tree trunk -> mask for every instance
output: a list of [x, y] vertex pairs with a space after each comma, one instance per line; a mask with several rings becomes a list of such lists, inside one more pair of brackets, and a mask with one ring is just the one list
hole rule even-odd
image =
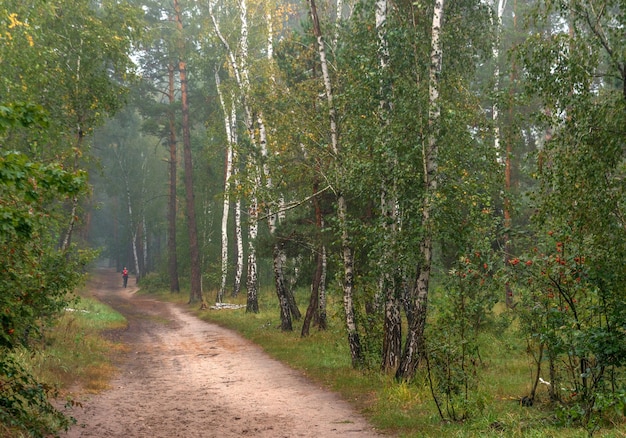
[[235, 138], [232, 130], [237, 124], [230, 118], [237, 115], [234, 111], [229, 111], [222, 93], [219, 73], [216, 69], [215, 78], [217, 91], [224, 115], [224, 121], [227, 141], [224, 176], [224, 183], [223, 206], [221, 228], [221, 280], [220, 289], [217, 296], [217, 302], [222, 303], [225, 292], [228, 270], [228, 221], [230, 209], [230, 187], [232, 172], [233, 151], [235, 146]]
[[[504, 211], [504, 226], [506, 230], [510, 230], [512, 225], [511, 208], [512, 172], [512, 144], [513, 140], [512, 135], [508, 135], [506, 141], [505, 172], [505, 188]], [[515, 58], [513, 58], [510, 76], [510, 87], [509, 122], [512, 123], [514, 115], [513, 114], [514, 105], [512, 104], [514, 87], [516, 80], [516, 69]], [[504, 236], [504, 263], [507, 267], [508, 265], [512, 251], [512, 244], [510, 240], [510, 236], [507, 232]], [[505, 285], [505, 303], [508, 308], [514, 308], [513, 290], [508, 282]], [[514, 1], [513, 12], [513, 31], [517, 32], [517, 1]]]
[[[61, 246], [62, 251], [64, 252], [68, 251], [71, 244], [73, 232], [77, 221], [78, 197], [73, 195], [72, 200], [72, 204], [68, 226], [66, 233]], [[82, 129], [79, 126], [77, 133], [76, 151], [80, 151], [82, 148], [82, 144], [84, 136]], [[78, 153], [76, 153], [74, 159], [74, 167], [77, 168], [78, 166]]]
[[[347, 223], [347, 203], [340, 189], [337, 198], [337, 213], [341, 229], [342, 254], [344, 267], [343, 300], [348, 340], [353, 367], [360, 368], [364, 363], [359, 333], [357, 329], [353, 299], [354, 279], [354, 260], [349, 238]], [[315, 0], [309, 0], [310, 12], [313, 24], [313, 30], [316, 38], [326, 96], [328, 104], [331, 148], [336, 158], [340, 160], [336, 110], [334, 106], [334, 99], [325, 51], [325, 46], [318, 17]]]
[[168, 67], [169, 90], [168, 91], [169, 107], [168, 111], [169, 125], [169, 188], [168, 213], [168, 268], [170, 288], [170, 292], [180, 293], [178, 270], [176, 234], [177, 202], [177, 144], [175, 118], [174, 105], [175, 101], [174, 78], [174, 65], [170, 63]]
[[[247, 66], [247, 24], [246, 11], [247, 6], [244, 0], [240, 5], [240, 17], [242, 21], [241, 25], [240, 50], [242, 54], [238, 63], [234, 53], [222, 33], [216, 16], [213, 11], [213, 4], [209, 1], [209, 13], [217, 36], [226, 51], [227, 58], [239, 89], [244, 111], [244, 121], [252, 147], [257, 150], [257, 141], [255, 135], [254, 122], [252, 110], [249, 104], [249, 82]], [[249, 214], [248, 267], [247, 287], [248, 291], [247, 300], [247, 312], [258, 313], [258, 279], [256, 250], [258, 227], [259, 208], [258, 189], [261, 185], [261, 169], [255, 169], [258, 165], [254, 156], [250, 156], [248, 162], [248, 172], [251, 177], [252, 192], [250, 196]]]
[[316, 256], [317, 261], [316, 268], [313, 278], [309, 303], [305, 316], [301, 332], [301, 337], [307, 337], [310, 332], [310, 326], [313, 320], [316, 319], [320, 322], [319, 312], [320, 292], [320, 288], [323, 272], [323, 262], [322, 245]]
[[[383, 334], [383, 345], [381, 367], [383, 371], [396, 371], [400, 359], [402, 339], [401, 314], [400, 302], [397, 291], [398, 284], [395, 273], [396, 269], [394, 251], [397, 233], [398, 216], [396, 183], [394, 175], [394, 171], [397, 164], [395, 153], [385, 154], [389, 176], [383, 177], [381, 192], [381, 213], [384, 229], [388, 237], [381, 262], [382, 269], [381, 294], [384, 299]], [[376, 4], [375, 17], [378, 40], [378, 57], [379, 61], [380, 89], [379, 117], [381, 144], [388, 145], [388, 132], [391, 114], [391, 84], [388, 75], [390, 58], [387, 37], [387, 0], [377, 0]]]
[[[503, 161], [501, 154], [501, 142], [500, 115], [498, 102], [495, 101], [492, 108], [492, 119], [494, 126], [494, 146], [499, 156], [499, 162], [504, 161], [505, 171], [505, 176], [504, 223], [504, 228], [509, 231], [511, 224], [511, 209], [510, 200], [511, 178], [511, 143], [509, 138], [506, 142], [506, 148]], [[496, 29], [496, 39], [493, 50], [493, 57], [495, 62], [494, 77], [494, 82], [497, 95], [500, 90], [500, 78], [499, 59], [502, 22], [502, 18], [506, 1], [504, 0], [496, 0], [495, 4], [496, 8], [496, 21], [495, 25]], [[504, 236], [504, 263], [506, 267], [510, 259], [511, 249], [510, 235], [507, 232]], [[513, 307], [513, 292], [508, 281], [505, 285], [505, 303], [508, 309]], [[514, 23], [517, 17], [514, 14]]]
[[423, 234], [420, 249], [421, 260], [417, 268], [417, 279], [408, 301], [408, 310], [407, 317], [409, 326], [404, 351], [395, 377], [402, 380], [413, 379], [421, 358], [425, 353], [425, 344], [424, 331], [426, 322], [430, 275], [432, 260], [433, 232], [431, 212], [437, 189], [438, 159], [438, 143], [440, 116], [439, 83], [442, 67], [442, 53], [440, 43], [441, 23], [443, 12], [444, 0], [435, 0], [432, 25], [431, 58], [429, 77], [429, 124], [430, 132], [423, 152], [425, 193], [423, 202], [422, 219]]
[[131, 245], [135, 276], [138, 278], [140, 274], [139, 260], [137, 247], [138, 233], [137, 233], [139, 226], [135, 220], [133, 213], [131, 192], [130, 187], [130, 182], [128, 176], [128, 170], [126, 167], [119, 150], [123, 146], [120, 144], [116, 144], [113, 148], [119, 166], [122, 174], [122, 178], [124, 182], [124, 186], [126, 197], [126, 207], [128, 214], [131, 233]]
[[322, 250], [320, 255], [322, 263], [322, 268], [318, 291], [319, 295], [318, 306], [319, 304], [318, 318], [317, 323], [319, 330], [326, 330], [328, 326], [327, 327], [326, 296], [326, 289], [327, 259], [326, 247], [322, 244], [320, 249]]
[[[237, 297], [241, 291], [243, 272], [244, 262], [243, 239], [241, 216], [241, 210], [242, 206], [240, 195], [238, 194], [238, 198], [235, 204], [235, 241], [236, 253], [235, 257], [236, 261], [234, 283], [232, 293], [232, 297]], [[237, 164], [237, 160], [233, 161]]]
[[[317, 261], [311, 289], [312, 291], [310, 307], [314, 305], [318, 307], [313, 313], [315, 323], [320, 330], [327, 330], [326, 297], [326, 272], [327, 268], [326, 251], [324, 243], [320, 241], [319, 248], [316, 257]], [[324, 224], [323, 216], [318, 192], [319, 190], [319, 183], [316, 177], [313, 189], [314, 196], [313, 200], [315, 215], [315, 219], [316, 227], [321, 234]]]
[[283, 260], [279, 246], [277, 242], [274, 246], [274, 274], [277, 294], [279, 302], [281, 323], [280, 327], [282, 331], [293, 331], [290, 304], [288, 300], [282, 264]]
[[191, 286], [189, 303], [202, 303], [203, 308], [205, 305], [202, 294], [201, 285], [201, 272], [197, 225], [195, 209], [195, 201], [193, 185], [193, 171], [190, 128], [186, 63], [182, 58], [184, 51], [182, 35], [183, 26], [182, 23], [182, 17], [178, 0], [174, 0], [174, 6], [176, 13], [176, 19], [178, 30], [181, 34], [180, 39], [181, 48], [180, 46], [179, 72], [181, 91], [182, 119], [183, 143], [184, 168], [185, 170], [184, 180], [186, 195], [186, 202], [187, 224], [189, 239], [189, 245], [191, 264]]
[[249, 229], [248, 250], [247, 273], [247, 301], [246, 312], [259, 313], [258, 298], [258, 279], [256, 253], [256, 240], [258, 229], [258, 209], [256, 197], [252, 197], [249, 209]]

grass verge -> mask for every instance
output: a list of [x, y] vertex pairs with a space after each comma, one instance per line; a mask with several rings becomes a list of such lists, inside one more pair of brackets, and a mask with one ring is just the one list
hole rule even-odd
[[117, 352], [123, 350], [123, 346], [107, 339], [103, 334], [106, 331], [122, 329], [127, 325], [124, 317], [107, 306], [88, 296], [82, 296], [76, 305], [65, 312], [53, 327], [47, 329], [42, 345], [33, 351], [24, 351], [22, 363], [43, 383], [59, 388], [61, 396], [69, 398], [73, 391], [95, 393], [107, 389], [110, 381], [115, 372], [115, 368], [112, 363], [112, 356]]
[[[322, 332], [312, 329], [310, 337], [300, 338], [301, 322], [294, 322], [294, 332], [280, 332], [279, 307], [272, 291], [263, 291], [259, 298], [261, 311], [257, 314], [246, 313], [245, 309], [227, 310], [193, 310], [198, 317], [236, 331], [262, 348], [275, 358], [300, 371], [319, 385], [339, 393], [365, 415], [379, 431], [401, 437], [588, 437], [590, 432], [577, 428], [568, 427], [558, 422], [549, 403], [546, 389], [541, 387], [534, 407], [522, 407], [519, 402], [521, 397], [529, 393], [531, 382], [531, 364], [526, 354], [524, 344], [513, 329], [495, 330], [484, 335], [481, 341], [480, 383], [476, 391], [470, 418], [458, 422], [442, 421], [432, 397], [425, 371], [411, 384], [396, 382], [393, 377], [374, 370], [352, 370], [342, 319], [340, 298], [332, 296], [329, 305], [329, 330]], [[605, 437], [626, 437], [626, 425], [623, 418], [615, 418], [613, 423], [604, 424], [592, 436]], [[188, 295], [161, 292], [150, 295], [183, 305], [187, 302]], [[245, 304], [245, 295], [228, 301], [234, 304]], [[305, 303], [307, 296], [303, 293], [298, 302]]]

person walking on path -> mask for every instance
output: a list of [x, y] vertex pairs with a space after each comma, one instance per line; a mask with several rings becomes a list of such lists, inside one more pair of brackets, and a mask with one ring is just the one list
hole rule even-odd
[[123, 287], [125, 288], [127, 287], [128, 275], [128, 271], [126, 267], [124, 267], [122, 271], [123, 283]]

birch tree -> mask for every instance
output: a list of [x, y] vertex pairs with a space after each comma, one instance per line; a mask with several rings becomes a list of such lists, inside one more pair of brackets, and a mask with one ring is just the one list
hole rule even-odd
[[237, 144], [236, 131], [236, 110], [232, 102], [229, 107], [226, 102], [221, 87], [221, 83], [218, 69], [215, 72], [215, 81], [219, 99], [224, 115], [224, 121], [226, 136], [226, 155], [224, 177], [224, 184], [223, 205], [221, 227], [221, 279], [220, 288], [217, 297], [217, 303], [222, 302], [225, 292], [228, 270], [228, 222], [230, 207], [231, 179], [233, 172], [233, 157], [235, 145]]
[[[343, 281], [343, 302], [348, 340], [353, 367], [359, 367], [363, 366], [363, 360], [360, 336], [357, 327], [354, 306], [354, 259], [350, 241], [347, 223], [348, 216], [347, 203], [341, 187], [337, 187], [337, 213], [341, 230], [341, 246], [344, 272]], [[337, 169], [341, 169], [341, 154], [337, 124], [337, 113], [334, 103], [334, 97], [327, 58], [325, 44], [321, 29], [315, 0], [309, 0], [309, 10], [313, 26], [313, 31], [316, 41], [323, 82], [328, 109], [330, 149], [337, 163]]]
[[382, 361], [381, 366], [383, 370], [396, 370], [400, 358], [402, 337], [402, 326], [400, 302], [400, 286], [402, 282], [397, 274], [401, 269], [395, 266], [398, 262], [394, 254], [399, 223], [398, 200], [395, 177], [395, 169], [397, 165], [397, 158], [388, 144], [390, 140], [389, 129], [391, 113], [391, 85], [389, 75], [390, 56], [387, 35], [387, 26], [388, 4], [387, 0], [377, 0], [375, 7], [375, 21], [377, 37], [377, 52], [379, 67], [380, 98], [378, 114], [380, 134], [379, 141], [384, 149], [391, 151], [382, 155], [386, 158], [386, 168], [390, 170], [383, 178], [380, 197], [382, 226], [385, 234], [384, 254], [381, 263], [382, 276], [381, 281], [381, 292], [384, 305], [383, 340]]
[[[239, 45], [242, 53], [238, 58], [222, 31], [215, 4], [212, 0], [208, 4], [208, 13], [216, 36], [224, 50], [230, 75], [232, 75], [239, 92], [238, 102], [243, 106], [244, 121], [250, 142], [253, 146], [253, 150], [257, 150], [257, 141], [255, 131], [253, 114], [249, 99], [249, 83], [247, 61], [247, 19], [245, 2], [241, 5], [240, 10], [241, 27]], [[246, 157], [246, 165], [249, 182], [248, 186], [250, 191], [248, 203], [248, 254], [247, 265], [248, 269], [247, 276], [247, 311], [257, 313], [258, 309], [258, 267], [256, 246], [257, 242], [259, 210], [258, 190], [261, 185], [261, 177], [255, 157], [251, 155]]]
[[440, 111], [439, 88], [443, 54], [441, 44], [442, 21], [444, 8], [444, 0], [436, 0], [434, 6], [431, 31], [431, 49], [429, 75], [429, 102], [428, 121], [429, 133], [426, 141], [423, 146], [424, 185], [425, 189], [422, 208], [422, 239], [420, 245], [420, 259], [417, 269], [417, 277], [407, 305], [411, 308], [408, 314], [408, 331], [404, 349], [396, 374], [397, 378], [403, 380], [411, 379], [415, 373], [425, 349], [424, 331], [426, 322], [429, 285], [432, 264], [433, 236], [432, 215], [437, 191], [439, 134]]

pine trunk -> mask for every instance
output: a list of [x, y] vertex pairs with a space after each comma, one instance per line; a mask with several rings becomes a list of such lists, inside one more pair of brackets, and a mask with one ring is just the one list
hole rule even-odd
[[174, 106], [175, 100], [174, 77], [174, 65], [168, 64], [168, 71], [169, 88], [168, 92], [169, 106], [168, 112], [169, 126], [169, 188], [168, 211], [168, 269], [170, 284], [170, 292], [174, 292], [178, 293], [180, 291], [178, 271], [176, 232], [177, 204], [177, 144]]
[[[191, 264], [191, 286], [189, 303], [196, 303], [200, 302], [204, 307], [201, 285], [201, 272], [197, 225], [195, 209], [195, 199], [193, 185], [193, 171], [190, 128], [186, 62], [181, 58], [179, 61], [179, 73], [181, 93], [183, 145], [184, 168], [185, 172], [184, 179], [186, 198], [186, 207], [187, 223]], [[182, 17], [178, 0], [174, 0], [174, 6], [176, 13], [176, 19], [178, 30], [182, 34], [183, 26], [182, 21]], [[180, 56], [182, 57], [184, 52], [182, 36], [180, 34], [181, 39]]]

